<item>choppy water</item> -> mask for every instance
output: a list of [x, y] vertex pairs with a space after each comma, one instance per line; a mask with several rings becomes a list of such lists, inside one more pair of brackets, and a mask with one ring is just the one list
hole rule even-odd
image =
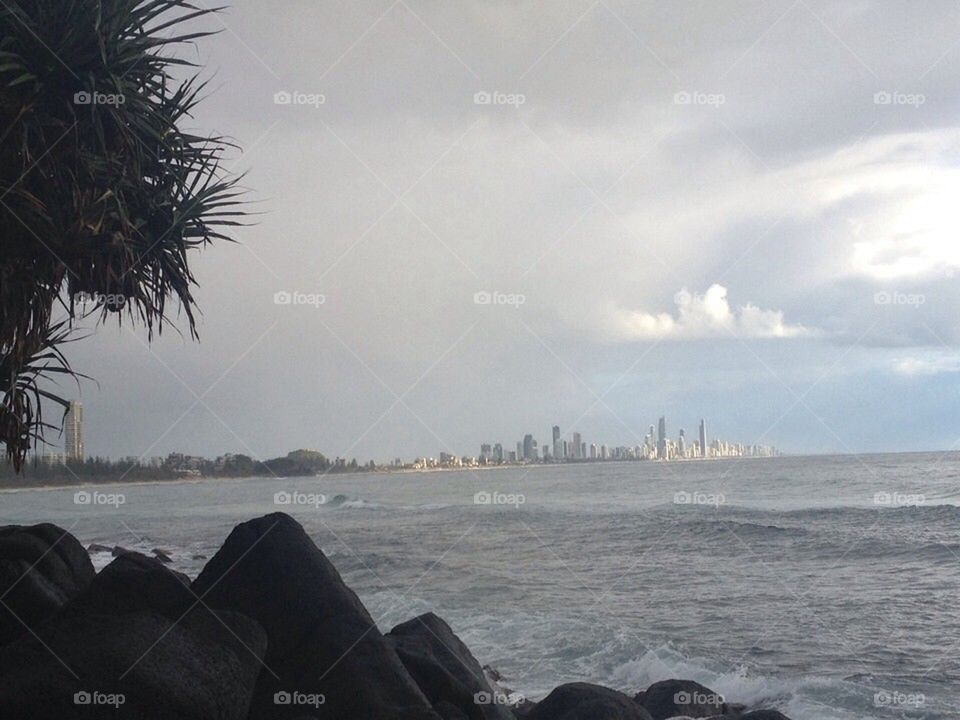
[[[537, 699], [559, 683], [583, 679], [633, 692], [667, 676], [697, 679], [737, 702], [769, 702], [796, 720], [960, 717], [960, 455], [956, 455], [918, 454], [660, 464], [638, 463], [502, 469], [470, 472], [261, 479], [99, 487], [99, 491], [124, 495], [121, 506], [74, 504], [74, 490], [15, 491], [0, 496], [0, 523], [57, 522], [85, 542], [170, 551], [178, 567], [194, 576], [237, 522], [281, 508], [297, 517], [332, 559], [384, 629], [429, 609], [443, 616], [482, 661], [499, 668], [512, 688]], [[275, 506], [275, 492], [323, 493], [326, 504]], [[503, 493], [495, 499], [515, 504], [475, 504], [476, 493]], [[93, 558], [99, 566], [111, 559], [104, 553]], [[689, 498], [705, 504], [676, 504]]]

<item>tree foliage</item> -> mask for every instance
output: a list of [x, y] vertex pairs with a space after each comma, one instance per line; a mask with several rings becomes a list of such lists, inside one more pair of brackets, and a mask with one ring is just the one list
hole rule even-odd
[[0, 373], [0, 441], [18, 469], [29, 449], [51, 426], [42, 420], [42, 405], [47, 401], [65, 406], [66, 400], [48, 389], [57, 375], [75, 375], [59, 349], [79, 319], [90, 316], [101, 322], [110, 316], [146, 327], [150, 338], [168, 323], [171, 304], [185, 317], [191, 334], [195, 336], [194, 278], [188, 260], [189, 251], [222, 238], [243, 220], [237, 181], [221, 171], [221, 157], [229, 144], [224, 138], [199, 136], [184, 129], [204, 89], [189, 61], [175, 56], [174, 48], [211, 34], [186, 28], [217, 9], [200, 8], [182, 0], [7, 0], [0, 4]]

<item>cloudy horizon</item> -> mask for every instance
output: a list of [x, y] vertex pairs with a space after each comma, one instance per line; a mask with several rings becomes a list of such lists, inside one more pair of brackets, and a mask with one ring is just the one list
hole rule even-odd
[[227, 167], [243, 173], [258, 215], [233, 244], [221, 243], [193, 256], [201, 311], [199, 344], [168, 330], [148, 348], [144, 332], [108, 325], [65, 349], [74, 367], [97, 381], [82, 383], [88, 455], [126, 456], [239, 452], [266, 459], [300, 447], [362, 460], [478, 452], [481, 441], [510, 446], [528, 432], [544, 443], [553, 424], [599, 444], [635, 446], [661, 414], [672, 436], [706, 418], [711, 435], [738, 442], [775, 444], [788, 453], [941, 450], [956, 448], [960, 329], [955, 273], [960, 266], [960, 100], [954, 81], [960, 68], [960, 8], [948, 3], [817, 2], [813, 0], [714, 3], [528, 2], [287, 2], [280, 7], [237, 0], [208, 26], [223, 31], [181, 54], [198, 62], [212, 89], [194, 121], [198, 131], [231, 135], [241, 147]]

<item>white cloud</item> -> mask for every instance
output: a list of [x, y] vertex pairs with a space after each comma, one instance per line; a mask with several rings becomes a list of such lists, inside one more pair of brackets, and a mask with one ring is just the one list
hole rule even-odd
[[906, 357], [896, 360], [893, 367], [895, 372], [909, 376], [928, 376], [960, 372], [960, 357], [954, 356], [940, 356], [927, 358], [911, 357]]
[[732, 310], [727, 297], [727, 288], [715, 283], [702, 295], [691, 294], [685, 287], [674, 298], [677, 308], [675, 316], [667, 312], [657, 314], [614, 307], [607, 320], [607, 329], [610, 335], [621, 340], [682, 340], [735, 337], [744, 338], [790, 338], [815, 336], [818, 332], [800, 325], [785, 323], [783, 311], [762, 309], [749, 303]]

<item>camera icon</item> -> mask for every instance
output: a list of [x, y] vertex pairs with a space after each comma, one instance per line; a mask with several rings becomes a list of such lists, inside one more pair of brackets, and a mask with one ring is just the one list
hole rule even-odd
[[683, 706], [691, 704], [692, 699], [690, 693], [684, 691], [680, 691], [674, 695], [674, 704]]
[[893, 698], [891, 693], [887, 691], [880, 691], [874, 694], [874, 703], [875, 707], [889, 707], [893, 702]]
[[285, 291], [279, 291], [273, 294], [273, 298], [274, 304], [279, 305], [288, 305], [292, 304], [293, 298], [292, 293]]
[[93, 100], [92, 93], [85, 91], [79, 91], [74, 94], [73, 99], [74, 104], [79, 105], [88, 105], [92, 104]]
[[491, 493], [484, 491], [480, 491], [474, 495], [474, 505], [488, 505], [492, 504], [492, 497]]
[[874, 94], [874, 104], [879, 105], [891, 105], [893, 102], [893, 96], [890, 92], [886, 91], [879, 91]]
[[485, 691], [481, 691], [474, 694], [474, 703], [477, 705], [488, 705], [493, 703], [493, 697], [491, 693]]
[[892, 495], [888, 492], [879, 492], [874, 495], [874, 504], [880, 506], [888, 506], [892, 504]]
[[677, 306], [684, 307], [690, 305], [693, 300], [693, 297], [691, 293], [685, 289], [678, 291], [674, 296], [674, 301]]
[[674, 94], [674, 104], [679, 105], [690, 105], [692, 102], [692, 96], [690, 92], [685, 91], [681, 91]]
[[91, 504], [92, 500], [92, 494], [86, 491], [79, 491], [74, 494], [74, 504], [79, 505], [87, 505]]
[[679, 491], [674, 494], [674, 504], [691, 504], [692, 500], [691, 494], [685, 491]]
[[474, 94], [474, 104], [479, 105], [488, 105], [492, 104], [492, 93], [485, 91], [480, 91]]
[[75, 693], [73, 697], [73, 701], [75, 705], [90, 705], [92, 701], [92, 697], [90, 693], [86, 691], [80, 691]]
[[291, 93], [287, 91], [280, 91], [274, 94], [273, 99], [274, 104], [279, 105], [288, 105], [292, 104], [293, 99]]
[[275, 705], [290, 705], [292, 702], [292, 696], [289, 692], [285, 691], [279, 691], [274, 694], [273, 700]]
[[479, 291], [474, 294], [474, 303], [478, 305], [488, 305], [492, 304], [492, 294], [487, 291]]
[[290, 493], [283, 491], [274, 494], [274, 504], [279, 505], [290, 505], [292, 501], [292, 496]]
[[891, 293], [885, 291], [881, 291], [874, 294], [874, 303], [877, 305], [890, 305], [892, 302], [892, 297]]

